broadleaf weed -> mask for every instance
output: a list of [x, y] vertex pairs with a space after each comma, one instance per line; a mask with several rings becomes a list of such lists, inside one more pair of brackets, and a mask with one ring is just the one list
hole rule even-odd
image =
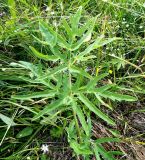
[[[30, 100], [42, 98], [46, 98], [48, 103], [37, 112], [32, 119], [33, 121], [42, 119], [43, 121], [48, 117], [53, 115], [62, 110], [72, 110], [73, 120], [69, 120], [70, 125], [67, 129], [68, 141], [76, 154], [81, 155], [87, 158], [94, 154], [96, 155], [96, 158], [100, 159], [100, 154], [105, 158], [114, 159], [113, 154], [109, 153], [105, 150], [101, 144], [102, 142], [111, 141], [116, 141], [116, 139], [112, 138], [101, 139], [96, 142], [92, 140], [91, 125], [91, 119], [88, 115], [88, 111], [90, 113], [94, 112], [97, 116], [106, 122], [111, 125], [115, 125], [115, 120], [111, 119], [105, 112], [101, 111], [101, 108], [94, 103], [92, 97], [96, 98], [101, 104], [111, 109], [113, 108], [103, 101], [104, 98], [107, 99], [122, 101], [122, 100], [129, 101], [135, 101], [136, 98], [127, 95], [123, 95], [118, 93], [112, 89], [116, 84], [112, 85], [103, 86], [100, 82], [104, 77], [108, 76], [108, 73], [99, 74], [101, 73], [92, 75], [85, 70], [86, 67], [84, 62], [87, 62], [86, 56], [93, 56], [93, 51], [110, 43], [120, 39], [115, 37], [111, 38], [106, 38], [103, 36], [98, 37], [96, 40], [92, 40], [93, 30], [94, 26], [96, 22], [96, 18], [92, 18], [91, 20], [88, 20], [84, 26], [80, 26], [80, 23], [82, 7], [80, 7], [75, 15], [71, 17], [68, 23], [64, 18], [62, 21], [63, 28], [65, 29], [67, 36], [60, 34], [49, 25], [45, 22], [41, 20], [39, 23], [39, 30], [41, 34], [43, 39], [41, 41], [38, 37], [38, 43], [42, 43], [45, 47], [50, 49], [51, 54], [44, 54], [36, 50], [34, 47], [30, 46], [31, 50], [35, 56], [42, 60], [54, 63], [54, 67], [44, 67], [39, 65], [21, 61], [18, 63], [11, 63], [11, 65], [25, 70], [29, 73], [24, 76], [20, 76], [20, 80], [21, 79], [31, 84], [35, 83], [42, 85], [43, 91], [27, 93], [12, 95], [12, 99], [23, 100]], [[87, 43], [87, 47], [82, 52], [82, 49], [85, 43]], [[91, 40], [91, 44], [89, 41]]]
[[[75, 14], [70, 16], [68, 12], [74, 12], [78, 3], [76, 0], [72, 1], [70, 7], [62, 1], [50, 1], [48, 6], [41, 1], [35, 1], [28, 3], [24, 0], [20, 1], [8, 0], [6, 7], [10, 12], [2, 17], [0, 24], [0, 43], [3, 44], [1, 60], [7, 65], [1, 66], [0, 77], [0, 85], [2, 88], [1, 96], [4, 100], [0, 101], [2, 107], [2, 112], [0, 117], [5, 126], [2, 126], [2, 131], [0, 135], [3, 143], [7, 142], [6, 136], [12, 137], [9, 131], [14, 128], [10, 126], [18, 127], [19, 133], [16, 136], [17, 128], [12, 135], [15, 137], [12, 141], [14, 144], [21, 143], [21, 147], [17, 150], [8, 158], [12, 159], [16, 158], [21, 159], [21, 154], [26, 159], [25, 153], [29, 151], [28, 147], [31, 142], [36, 142], [37, 147], [32, 148], [29, 154], [34, 150], [39, 157], [40, 144], [45, 136], [34, 139], [37, 133], [43, 131], [47, 130], [46, 141], [48, 141], [48, 134], [52, 138], [57, 138], [67, 135], [68, 142], [77, 157], [88, 160], [95, 156], [97, 160], [106, 159], [113, 160], [119, 155], [123, 154], [119, 151], [112, 151], [105, 147], [105, 143], [116, 143], [121, 142], [120, 134], [113, 130], [116, 125], [117, 120], [111, 116], [115, 108], [119, 101], [126, 101], [131, 102], [137, 100], [136, 93], [144, 93], [143, 88], [144, 82], [140, 83], [141, 78], [144, 78], [144, 56], [142, 56], [142, 51], [144, 43], [140, 36], [143, 36], [143, 15], [136, 14], [135, 9], [139, 8], [139, 4], [134, 1], [130, 4], [126, 1], [123, 3], [118, 3], [118, 1], [110, 2], [84, 0], [78, 2], [84, 7], [79, 7]], [[94, 118], [96, 123], [102, 124], [109, 129], [113, 137], [106, 137], [98, 138], [94, 137], [94, 126], [93, 122]], [[9, 50], [8, 54], [17, 58], [14, 60], [4, 55]], [[25, 143], [21, 142], [23, 136], [29, 140]], [[130, 92], [134, 93], [135, 97], [124, 94]], [[11, 118], [14, 114], [17, 109], [17, 114], [15, 118]], [[130, 37], [134, 31], [137, 37]], [[87, 16], [81, 17], [83, 11]], [[98, 15], [97, 17], [92, 18], [92, 15]], [[140, 80], [134, 83], [135, 78]], [[3, 132], [6, 125], [7, 131]], [[59, 6], [62, 10], [59, 14]], [[21, 124], [25, 128], [21, 130]], [[13, 148], [13, 144], [7, 146]], [[5, 146], [2, 152], [7, 150]], [[30, 59], [25, 56], [30, 55]], [[131, 79], [131, 81], [126, 81], [126, 79]], [[21, 46], [21, 52], [18, 51]], [[18, 58], [22, 60], [17, 62]], [[134, 7], [130, 8], [133, 3]], [[19, 12], [23, 10], [23, 14]], [[137, 54], [133, 53], [137, 50]], [[63, 14], [68, 15], [63, 17]]]

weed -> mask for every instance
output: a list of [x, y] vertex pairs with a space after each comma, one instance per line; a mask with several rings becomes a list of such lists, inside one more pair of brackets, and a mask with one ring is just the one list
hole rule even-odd
[[[15, 55], [10, 59], [6, 56], [2, 55], [2, 69], [0, 79], [2, 91], [1, 95], [2, 99], [0, 102], [3, 107], [0, 116], [2, 122], [1, 143], [2, 147], [2, 157], [10, 159], [20, 159], [28, 157], [33, 153], [31, 158], [39, 157], [40, 146], [45, 153], [48, 152], [48, 145], [40, 145], [45, 143], [39, 139], [43, 138], [44, 134], [40, 137], [35, 138], [37, 134], [43, 132], [48, 129], [50, 136], [56, 139], [66, 135], [69, 144], [77, 158], [90, 159], [94, 156], [99, 160], [103, 158], [111, 160], [124, 153], [118, 151], [107, 150], [104, 144], [112, 142], [117, 143], [122, 141], [121, 137], [117, 135], [112, 131], [112, 137], [94, 138], [92, 120], [96, 119], [98, 123], [102, 122], [108, 129], [116, 126], [116, 119], [111, 116], [118, 101], [126, 101], [131, 102], [137, 100], [136, 93], [144, 93], [142, 88], [144, 73], [144, 56], [142, 56], [142, 51], [144, 43], [142, 39], [143, 33], [143, 23], [144, 15], [136, 13], [138, 9], [143, 10], [142, 2], [137, 2], [133, 1], [131, 5], [125, 1], [114, 1], [114, 3], [107, 1], [81, 1], [72, 1], [68, 9], [69, 1], [66, 5], [63, 1], [55, 2], [49, 1], [49, 4], [44, 3], [31, 2], [32, 7], [24, 0], [19, 2], [19, 9], [16, 8], [16, 1], [10, 0], [4, 6], [9, 8], [10, 20], [5, 21], [4, 17], [5, 24], [0, 26], [0, 30], [4, 33], [1, 35], [2, 53], [5, 48], [15, 54], [17, 58], [14, 61]], [[22, 19], [18, 17], [19, 11], [24, 10], [25, 14]], [[68, 15], [77, 8], [77, 2], [81, 5], [75, 14]], [[134, 82], [134, 77], [138, 77], [140, 85]], [[17, 53], [18, 45], [24, 51]], [[127, 78], [133, 78], [133, 82], [126, 81]], [[130, 37], [134, 31], [137, 37]], [[128, 6], [136, 4], [132, 10]], [[7, 153], [3, 153], [10, 147], [15, 149], [10, 149]], [[87, 16], [82, 17], [82, 10]], [[28, 148], [29, 143], [35, 147]], [[19, 149], [17, 143], [22, 144]], [[42, 155], [42, 159], [46, 159], [45, 155]], [[98, 16], [94, 18], [92, 15], [96, 15], [97, 12]], [[31, 12], [31, 18], [27, 15]], [[26, 52], [30, 55], [26, 58]], [[128, 68], [126, 74], [125, 71], [126, 67]], [[68, 16], [63, 16], [64, 12]], [[22, 60], [17, 62], [18, 58]], [[137, 54], [133, 55], [136, 50]], [[23, 58], [17, 57], [22, 55]], [[98, 6], [98, 10], [94, 9]], [[20, 19], [22, 21], [19, 25]], [[7, 143], [12, 142], [12, 144]]]

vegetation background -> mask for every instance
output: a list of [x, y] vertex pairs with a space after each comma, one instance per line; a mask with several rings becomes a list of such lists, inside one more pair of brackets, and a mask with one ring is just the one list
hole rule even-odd
[[[144, 0], [38, 0], [0, 0], [0, 98], [0, 159], [6, 160], [10, 159], [14, 160], [27, 159], [33, 160], [38, 159], [63, 159], [69, 160], [74, 159], [99, 160], [103, 159], [112, 160], [116, 159], [139, 160], [145, 160], [145, 136], [144, 132], [145, 128], [145, 97], [144, 99], [145, 90], [145, 4]], [[45, 144], [46, 150], [41, 147]]]

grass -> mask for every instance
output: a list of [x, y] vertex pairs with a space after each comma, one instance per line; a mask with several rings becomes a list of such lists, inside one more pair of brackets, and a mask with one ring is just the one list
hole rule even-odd
[[[1, 18], [0, 23], [0, 59], [1, 63], [0, 78], [1, 96], [0, 105], [0, 126], [1, 130], [0, 135], [0, 159], [70, 159], [104, 159], [111, 160], [131, 157], [133, 159], [137, 159], [138, 154], [134, 152], [136, 145], [145, 145], [145, 139], [143, 131], [135, 127], [131, 123], [131, 117], [136, 113], [144, 117], [144, 89], [145, 84], [144, 80], [145, 76], [144, 33], [145, 5], [143, 0], [112, 0], [86, 0], [76, 1], [76, 0], [64, 2], [63, 0], [55, 1], [29, 1], [21, 0], [17, 1], [11, 0], [0, 2], [0, 14]], [[42, 151], [41, 148], [43, 144], [47, 145], [49, 152]]]

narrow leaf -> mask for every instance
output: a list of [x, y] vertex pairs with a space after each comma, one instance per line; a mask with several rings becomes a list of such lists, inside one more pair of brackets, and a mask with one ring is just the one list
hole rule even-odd
[[96, 159], [99, 160], [101, 160], [100, 155], [98, 151], [98, 147], [95, 143], [93, 149], [94, 150]]
[[15, 126], [16, 124], [13, 120], [13, 119], [6, 116], [0, 113], [0, 119], [9, 126]]
[[69, 25], [65, 19], [62, 20], [62, 21], [64, 29], [65, 29], [70, 39], [72, 39], [72, 30]]
[[32, 113], [37, 114], [37, 112], [33, 110], [29, 107], [20, 105], [20, 104], [15, 103], [11, 101], [3, 101], [5, 102], [13, 105], [24, 109], [25, 110], [30, 111]]
[[69, 50], [70, 50], [70, 46], [62, 36], [55, 31], [49, 26], [45, 23], [44, 22], [40, 22], [39, 28], [41, 32], [41, 33], [43, 36], [45, 40], [46, 41], [43, 41], [36, 37], [35, 38], [37, 41], [45, 45], [48, 44], [52, 49], [57, 43], [60, 47], [65, 48]]
[[122, 100], [127, 101], [136, 101], [137, 99], [135, 97], [127, 95], [124, 95], [112, 92], [108, 91], [101, 93], [98, 94], [105, 98], [108, 98], [113, 100], [113, 101], [117, 100], [120, 101], [124, 101]]
[[92, 33], [95, 23], [95, 18], [92, 24], [85, 35], [78, 41], [74, 44], [72, 45], [71, 50], [73, 51], [78, 49], [82, 44], [88, 40], [88, 37], [90, 37]]
[[76, 102], [73, 102], [72, 106], [77, 115], [84, 130], [87, 136], [89, 136], [90, 131], [89, 130], [87, 123], [85, 119], [85, 117], [79, 105], [76, 104]]
[[16, 138], [21, 138], [31, 135], [33, 132], [33, 128], [29, 127], [27, 127], [25, 128], [19, 132], [16, 136]]
[[61, 54], [61, 53], [57, 47], [57, 46], [53, 47], [50, 47], [51, 50], [53, 54], [57, 57], [59, 57], [59, 59], [63, 60], [65, 63], [66, 59], [66, 55], [65, 54]]
[[101, 145], [97, 145], [98, 152], [106, 159], [109, 160], [115, 160], [115, 159], [112, 155], [108, 154], [108, 153]]
[[101, 37], [97, 38], [95, 42], [90, 45], [82, 52], [77, 56], [77, 59], [82, 59], [80, 58], [88, 54], [93, 50], [101, 47], [105, 45], [114, 41], [114, 40], [118, 40], [120, 38], [113, 37], [115, 38], [109, 38], [106, 40], [103, 39], [103, 36], [99, 36]]
[[39, 112], [36, 116], [34, 116], [32, 120], [35, 120], [41, 117], [45, 114], [49, 113], [54, 110], [58, 109], [63, 103], [63, 100], [57, 99], [59, 100], [57, 100], [54, 102], [50, 104], [45, 106], [43, 110]]
[[108, 151], [108, 155], [122, 155], [123, 157], [124, 153], [120, 151], [119, 151]]
[[67, 68], [67, 66], [65, 65], [61, 65], [59, 66], [58, 66], [54, 68], [53, 69], [53, 70], [48, 73], [40, 78], [39, 80], [42, 80], [52, 76], [56, 74], [66, 70]]
[[31, 49], [35, 56], [41, 59], [48, 61], [57, 61], [59, 58], [57, 56], [51, 55], [52, 56], [48, 55], [45, 55], [37, 51], [34, 47], [30, 46], [28, 47]]
[[57, 34], [57, 42], [60, 47], [65, 48], [69, 50], [71, 50], [71, 47], [66, 41], [60, 34]]
[[89, 28], [92, 24], [94, 20], [94, 18], [90, 19], [89, 19], [86, 24], [85, 24], [81, 27], [79, 28], [77, 34], [79, 35], [77, 36], [82, 36], [82, 35], [85, 31], [89, 29]]
[[70, 20], [72, 28], [72, 30], [74, 34], [77, 33], [79, 23], [81, 16], [82, 10], [82, 6], [80, 6], [76, 13], [77, 14], [75, 14], [72, 16], [71, 16]]
[[106, 143], [109, 142], [107, 143], [112, 142], [118, 142], [122, 141], [118, 138], [104, 137], [102, 138], [100, 138], [95, 141], [95, 143], [99, 144], [100, 143]]
[[109, 74], [106, 73], [99, 75], [89, 81], [87, 85], [81, 88], [87, 88], [85, 89], [90, 90], [96, 86], [98, 82], [99, 81], [108, 75]]
[[112, 110], [114, 109], [108, 104], [103, 101], [99, 95], [95, 94], [96, 97], [101, 104], [107, 107]]
[[17, 65], [19, 65], [26, 69], [28, 69], [34, 72], [35, 72], [36, 68], [36, 66], [31, 63], [23, 61], [19, 61], [20, 64]]
[[99, 43], [103, 38], [103, 36], [99, 36], [101, 37], [97, 38], [95, 42], [91, 44], [82, 52], [77, 56], [77, 59], [82, 59], [80, 58], [88, 54], [93, 50], [96, 49], [94, 47], [96, 43]]
[[52, 34], [51, 30], [50, 29], [46, 23], [42, 22], [40, 22], [39, 25], [39, 29], [42, 35], [45, 39], [45, 40], [48, 44], [49, 45], [53, 47], [56, 45], [57, 39], [57, 35], [56, 34]]
[[73, 92], [75, 92], [79, 89], [82, 82], [83, 82], [83, 78], [85, 78], [81, 75], [77, 77], [76, 76], [76, 81], [72, 87]]
[[69, 70], [74, 73], [77, 73], [87, 78], [91, 79], [92, 77], [92, 76], [88, 74], [88, 73], [81, 69], [75, 66], [70, 66]]
[[99, 117], [108, 123], [112, 125], [115, 125], [115, 123], [106, 115], [97, 108], [96, 107], [93, 103], [89, 101], [89, 99], [82, 94], [80, 93], [78, 97], [86, 106], [86, 108], [87, 106], [89, 110], [93, 112]]
[[38, 92], [34, 92], [30, 94], [20, 95], [14, 95], [10, 96], [14, 99], [25, 100], [31, 100], [33, 98], [45, 98], [43, 97], [49, 98], [54, 97], [56, 93], [55, 91], [48, 90], [46, 91]]
[[76, 153], [79, 155], [88, 155], [92, 154], [92, 152], [90, 148], [88, 148], [90, 147], [84, 144], [78, 144], [76, 141], [72, 140], [70, 142], [70, 147], [73, 148], [73, 149], [75, 152]]
[[8, 5], [10, 10], [11, 16], [11, 17], [13, 20], [17, 17], [16, 12], [16, 7], [15, 0], [8, 0]]

